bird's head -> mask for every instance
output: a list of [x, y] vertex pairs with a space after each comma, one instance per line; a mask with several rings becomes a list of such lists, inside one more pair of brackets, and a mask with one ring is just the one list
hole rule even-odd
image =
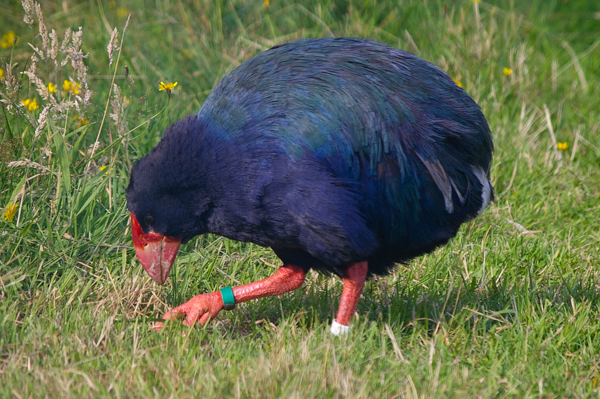
[[136, 254], [146, 271], [157, 283], [162, 284], [166, 281], [180, 246], [194, 237], [205, 232], [205, 219], [209, 201], [197, 162], [192, 161], [193, 157], [187, 153], [191, 146], [186, 139], [194, 121], [187, 118], [175, 124], [168, 129], [161, 142], [132, 168], [129, 185], [126, 192], [127, 206], [131, 216], [132, 236]]
[[177, 188], [161, 186], [159, 180], [148, 176], [148, 169], [140, 170], [141, 161], [132, 171], [130, 183], [127, 192], [127, 205], [131, 215], [132, 236], [136, 254], [148, 274], [159, 284], [163, 284], [167, 278], [181, 243], [185, 243], [195, 236], [205, 232], [204, 215], [207, 209], [207, 199], [202, 196], [202, 191], [194, 188]]

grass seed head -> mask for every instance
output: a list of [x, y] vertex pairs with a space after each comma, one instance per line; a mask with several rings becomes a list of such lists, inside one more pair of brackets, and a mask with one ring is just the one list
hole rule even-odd
[[111, 35], [108, 46], [107, 45], [107, 50], [109, 58], [109, 66], [111, 66], [113, 61], [113, 56], [114, 52], [119, 50], [119, 48], [117, 44], [118, 35], [118, 31], [116, 27], [115, 27]]
[[57, 32], [53, 29], [49, 35], [50, 39], [51, 39], [51, 43], [49, 51], [49, 58], [53, 60], [55, 64], [55, 69], [58, 65], [58, 59], [57, 61], [59, 46], [59, 40]]
[[4, 70], [4, 78], [3, 80], [5, 88], [4, 94], [0, 91], [3, 95], [10, 96], [18, 91], [19, 87], [16, 77], [13, 70], [13, 65], [6, 63]]
[[39, 32], [42, 39], [42, 48], [43, 52], [42, 55], [42, 59], [46, 59], [46, 57], [49, 53], [49, 37], [47, 29], [44, 23], [43, 15], [40, 4], [36, 2], [35, 5], [36, 16], [37, 16], [39, 23]]
[[34, 138], [38, 138], [45, 126], [46, 126], [48, 118], [48, 115], [51, 109], [51, 105], [46, 105], [43, 109], [38, 118], [38, 123], [35, 131]]
[[31, 28], [34, 22], [35, 4], [33, 0], [23, 0], [22, 2], [22, 6], [24, 10], [25, 14], [23, 20]]
[[112, 111], [109, 115], [116, 125], [119, 136], [123, 136], [126, 132], [126, 122], [124, 116], [124, 111], [128, 104], [126, 97], [122, 96], [118, 85], [114, 84], [113, 87], [113, 95], [110, 102], [111, 107]]
[[44, 174], [51, 172], [48, 168], [41, 164], [37, 162], [32, 161], [27, 158], [22, 159], [24, 160], [8, 162], [7, 167], [11, 168], [24, 167], [30, 167], [38, 170]]

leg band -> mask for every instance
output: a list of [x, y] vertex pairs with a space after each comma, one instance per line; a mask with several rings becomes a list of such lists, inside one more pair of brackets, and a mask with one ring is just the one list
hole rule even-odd
[[333, 335], [338, 336], [345, 335], [349, 333], [351, 327], [350, 326], [346, 326], [339, 323], [334, 319], [331, 326], [330, 330]]

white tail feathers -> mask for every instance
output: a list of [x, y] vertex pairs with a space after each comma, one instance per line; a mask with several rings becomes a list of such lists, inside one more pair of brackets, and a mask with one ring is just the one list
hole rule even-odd
[[492, 197], [492, 186], [491, 182], [487, 179], [485, 171], [481, 167], [477, 166], [472, 167], [473, 172], [476, 176], [482, 185], [482, 205], [478, 212], [478, 216], [482, 214], [489, 204]]
[[[454, 204], [452, 200], [452, 188], [454, 184], [451, 179], [447, 174], [440, 162], [433, 162], [425, 159], [417, 152], [416, 154], [423, 163], [430, 175], [441, 192], [444, 199], [445, 208], [448, 213], [454, 213]], [[459, 195], [461, 194], [457, 191]]]

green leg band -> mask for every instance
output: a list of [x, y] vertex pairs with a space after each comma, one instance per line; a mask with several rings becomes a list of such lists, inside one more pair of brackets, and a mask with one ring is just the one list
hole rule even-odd
[[225, 311], [226, 310], [233, 310], [235, 307], [235, 299], [233, 293], [233, 291], [231, 287], [227, 287], [220, 289], [220, 291], [223, 301]]

